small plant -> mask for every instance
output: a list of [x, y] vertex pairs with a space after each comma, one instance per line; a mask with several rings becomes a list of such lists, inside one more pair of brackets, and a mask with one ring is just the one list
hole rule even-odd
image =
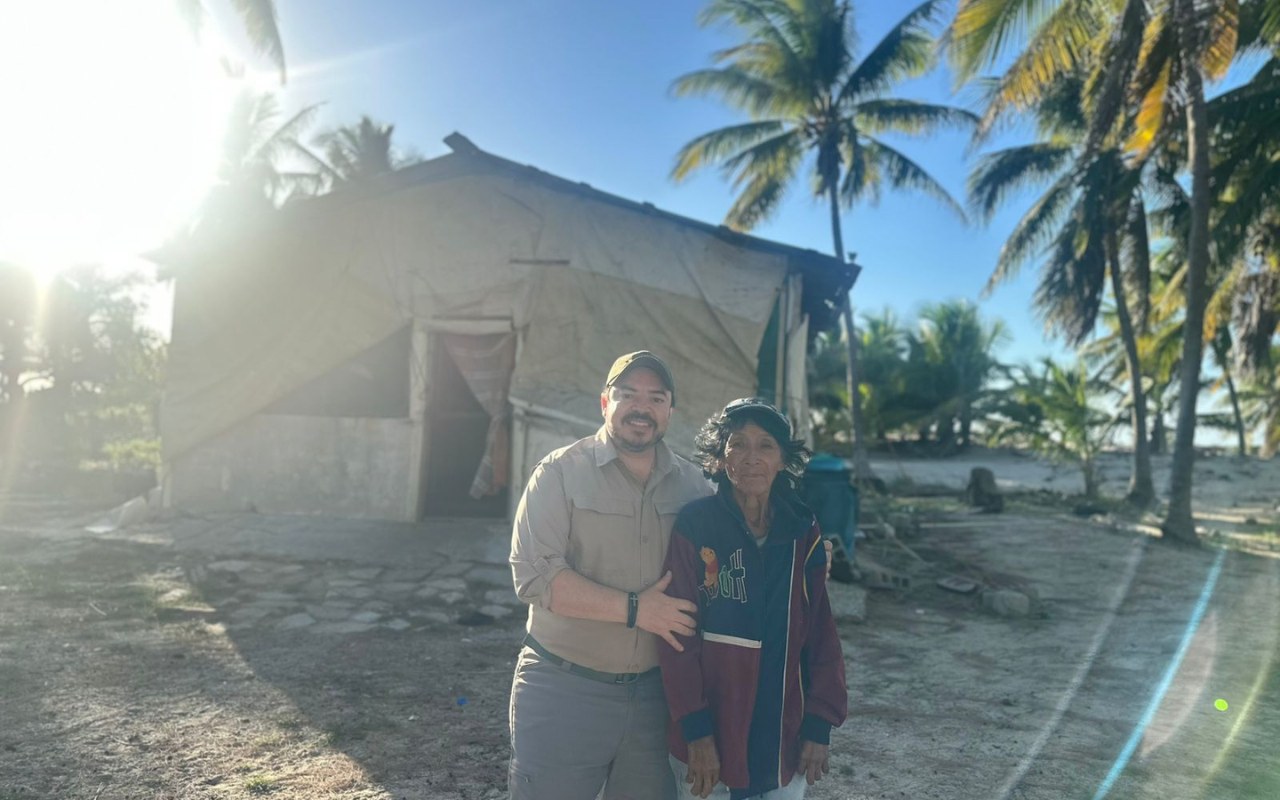
[[255, 776], [245, 780], [244, 787], [247, 792], [254, 795], [267, 795], [279, 789], [277, 779], [265, 776]]
[[261, 750], [270, 749], [278, 746], [284, 742], [284, 736], [280, 733], [272, 733], [257, 738], [252, 743], [252, 747], [257, 750]]
[[134, 472], [153, 471], [160, 465], [161, 457], [160, 442], [158, 438], [135, 438], [108, 442], [103, 445], [102, 452], [112, 470], [117, 472], [136, 471]]
[[1086, 498], [1097, 499], [1100, 480], [1096, 460], [1110, 441], [1120, 419], [1096, 406], [1104, 395], [1118, 393], [1114, 386], [1088, 374], [1084, 362], [1072, 367], [1062, 367], [1050, 359], [1044, 359], [1039, 372], [1024, 366], [1021, 377], [1009, 391], [1009, 399], [999, 409], [1000, 419], [995, 423], [991, 441], [995, 445], [1027, 446], [1040, 455], [1058, 460], [1076, 463], [1081, 468]]
[[909, 495], [916, 487], [915, 481], [910, 477], [906, 475], [901, 475], [893, 478], [888, 482], [887, 488], [890, 495]]

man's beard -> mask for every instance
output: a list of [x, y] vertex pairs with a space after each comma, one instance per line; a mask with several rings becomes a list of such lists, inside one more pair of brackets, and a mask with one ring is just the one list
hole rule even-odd
[[656, 433], [653, 438], [642, 444], [637, 444], [629, 442], [620, 436], [614, 437], [615, 446], [628, 452], [637, 454], [642, 453], [655, 447], [664, 437], [665, 433]]
[[[622, 420], [616, 433], [612, 436], [616, 446], [631, 453], [642, 453], [655, 447], [664, 438], [664, 432], [658, 430], [657, 420], [645, 414], [637, 413], [629, 415]], [[651, 439], [643, 443], [632, 443], [626, 439], [623, 432], [631, 421], [642, 421], [650, 424], [654, 433]]]

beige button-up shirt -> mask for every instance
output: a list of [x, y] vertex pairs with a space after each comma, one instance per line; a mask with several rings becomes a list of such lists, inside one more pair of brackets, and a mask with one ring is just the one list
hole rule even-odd
[[623, 591], [641, 591], [659, 580], [676, 514], [691, 500], [711, 494], [713, 489], [697, 467], [671, 452], [664, 442], [657, 445], [655, 464], [647, 485], [642, 486], [619, 460], [617, 452], [603, 427], [596, 434], [550, 454], [535, 468], [516, 511], [510, 559], [517, 595], [530, 605], [527, 629], [544, 648], [562, 658], [591, 669], [614, 673], [643, 672], [658, 665], [656, 635], [623, 624], [570, 618], [550, 611], [550, 583], [562, 569], [571, 569], [596, 583]]

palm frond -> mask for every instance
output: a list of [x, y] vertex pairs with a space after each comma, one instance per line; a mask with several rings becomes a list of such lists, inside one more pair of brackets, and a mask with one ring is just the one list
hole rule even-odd
[[241, 20], [250, 45], [260, 53], [268, 57], [279, 71], [281, 84], [286, 81], [286, 68], [283, 44], [278, 26], [276, 8], [274, 0], [229, 0]]
[[944, 41], [952, 68], [959, 83], [965, 83], [996, 64], [1014, 42], [1025, 37], [1038, 23], [1053, 4], [1053, 0], [960, 0], [953, 21], [944, 35]]
[[302, 132], [313, 123], [320, 109], [322, 104], [317, 103], [301, 109], [275, 130], [256, 148], [256, 157], [269, 160], [279, 155], [282, 151], [291, 147], [291, 142], [298, 140]]
[[714, 163], [736, 155], [749, 148], [778, 135], [786, 129], [785, 123], [778, 120], [763, 120], [725, 127], [696, 137], [682, 148], [677, 155], [671, 176], [677, 182], [684, 180], [697, 170]]
[[[882, 174], [879, 163], [871, 159], [865, 147], [854, 135], [845, 141], [840, 153], [844, 166], [844, 177], [839, 190], [842, 201], [847, 207], [864, 199], [874, 205], [878, 203], [882, 184]], [[825, 180], [819, 169], [815, 171], [813, 185], [816, 193], [820, 193], [825, 185]]]
[[1173, 67], [1178, 60], [1177, 33], [1167, 12], [1152, 14], [1147, 21], [1136, 68], [1130, 81], [1129, 92], [1140, 108], [1126, 147], [1144, 156], [1151, 151], [1178, 106], [1169, 100], [1177, 99], [1168, 91], [1174, 78]]
[[1127, 122], [1124, 111], [1131, 79], [1138, 66], [1148, 20], [1147, 0], [1125, 0], [1116, 25], [1096, 58], [1096, 63], [1105, 64], [1107, 69], [1092, 71], [1089, 82], [1091, 120], [1085, 150], [1093, 153], [1111, 138], [1111, 133]]
[[1136, 301], [1138, 326], [1139, 332], [1145, 332], [1150, 325], [1152, 281], [1150, 255], [1150, 242], [1147, 218], [1144, 201], [1140, 192], [1135, 192], [1130, 204], [1125, 225], [1122, 258], [1126, 265], [1125, 273], [1127, 285]]
[[858, 130], [873, 136], [888, 132], [894, 132], [912, 135], [932, 133], [941, 129], [963, 129], [977, 124], [977, 116], [964, 109], [900, 99], [882, 98], [859, 103], [854, 114]]
[[671, 85], [671, 93], [677, 97], [690, 96], [717, 96], [733, 107], [740, 108], [754, 116], [768, 115], [792, 111], [792, 104], [784, 91], [766, 79], [750, 73], [738, 66], [730, 66], [725, 68], [696, 70], [677, 78]]
[[791, 129], [745, 148], [735, 154], [721, 159], [721, 169], [737, 186], [757, 175], [769, 175], [782, 180], [789, 180], [793, 177], [796, 166], [803, 157], [803, 141], [799, 131]]
[[703, 26], [718, 24], [736, 27], [762, 46], [757, 48], [748, 63], [767, 67], [777, 78], [785, 77], [796, 84], [802, 82], [805, 71], [804, 63], [796, 49], [796, 43], [785, 34], [778, 21], [779, 16], [784, 18], [795, 12], [790, 7], [770, 0], [711, 0], [698, 15], [699, 24]]
[[934, 41], [929, 29], [939, 22], [942, 6], [940, 0], [927, 0], [909, 13], [883, 37], [850, 74], [840, 90], [838, 105], [855, 100], [874, 97], [905, 79], [916, 77], [926, 72], [933, 63]]
[[1234, 300], [1239, 294], [1240, 287], [1247, 273], [1246, 265], [1239, 261], [1213, 289], [1205, 308], [1204, 327], [1205, 342], [1212, 342], [1218, 335], [1220, 331], [1225, 331], [1231, 317]]
[[1043, 98], [1046, 91], [1064, 77], [1069, 76], [1076, 70], [1088, 46], [1095, 37], [1100, 27], [1096, 15], [1097, 3], [1090, 0], [1062, 0], [1034, 28], [1027, 45], [1001, 77], [979, 128], [979, 135], [984, 136], [999, 117], [1010, 110], [1026, 110], [1032, 108]]
[[1261, 21], [1261, 35], [1267, 40], [1273, 42], [1280, 42], [1280, 0], [1265, 0], [1262, 4]]
[[316, 175], [324, 181], [326, 186], [330, 183], [342, 180], [342, 176], [332, 165], [304, 144], [295, 140], [289, 143], [291, 152], [317, 170]]
[[968, 183], [969, 205], [976, 217], [987, 223], [1010, 195], [1029, 186], [1060, 175], [1069, 164], [1075, 149], [1067, 145], [1042, 143], [1010, 148], [985, 155], [981, 158], [971, 174]]
[[1082, 196], [1077, 203], [1070, 220], [1060, 231], [1046, 261], [1034, 296], [1036, 305], [1041, 312], [1049, 328], [1062, 334], [1069, 344], [1077, 345], [1087, 337], [1094, 327], [1106, 285], [1107, 263], [1100, 233], [1101, 225], [1095, 205]]
[[1025, 263], [1037, 255], [1053, 241], [1063, 218], [1076, 193], [1072, 175], [1068, 173], [1059, 178], [1021, 219], [1001, 249], [996, 266], [983, 291], [984, 296], [989, 296], [999, 284], [1014, 277]]
[[880, 172], [893, 188], [911, 189], [922, 193], [939, 201], [946, 208], [952, 211], [963, 221], [967, 220], [964, 209], [941, 184], [922, 167], [896, 149], [872, 137], [866, 137], [862, 147], [866, 153], [867, 159], [877, 165]]
[[794, 178], [804, 154], [799, 132], [792, 129], [747, 148], [723, 160], [722, 167], [724, 172], [732, 177], [735, 187], [741, 187], [742, 192], [726, 216], [726, 224], [738, 230], [750, 230], [773, 214]]
[[1173, 64], [1166, 63], [1146, 90], [1134, 121], [1133, 132], [1125, 145], [1127, 149], [1143, 156], [1150, 152], [1161, 129], [1169, 114], [1168, 103], [1169, 85]]
[[1240, 17], [1240, 7], [1239, 0], [1215, 0], [1209, 7], [1208, 12], [1210, 16], [1206, 23], [1206, 32], [1204, 50], [1200, 57], [1200, 62], [1208, 79], [1217, 80], [1223, 78], [1234, 61], [1237, 49]]
[[779, 206], [789, 187], [790, 182], [765, 173], [755, 175], [748, 180], [726, 216], [726, 224], [734, 230], [747, 231], [752, 229], [772, 215]]

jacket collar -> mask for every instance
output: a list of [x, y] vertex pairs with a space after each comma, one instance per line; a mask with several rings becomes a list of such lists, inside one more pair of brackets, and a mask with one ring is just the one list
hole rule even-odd
[[[812, 513], [791, 487], [779, 480], [771, 490], [770, 503], [772, 518], [768, 535], [770, 543], [776, 541], [791, 541], [802, 537], [810, 531], [814, 518]], [[723, 510], [737, 521], [745, 535], [750, 535], [744, 515], [733, 494], [733, 487], [727, 481], [718, 485], [716, 497]]]

